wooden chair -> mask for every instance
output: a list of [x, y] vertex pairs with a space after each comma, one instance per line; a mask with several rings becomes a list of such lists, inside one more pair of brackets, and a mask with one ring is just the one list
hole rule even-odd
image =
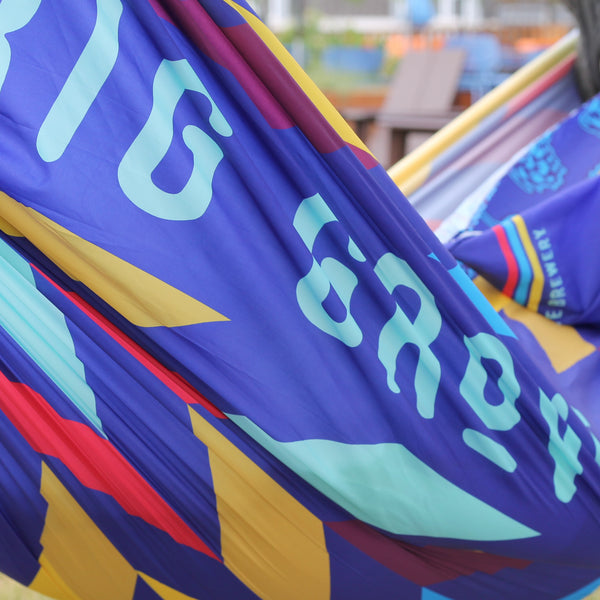
[[341, 112], [382, 164], [386, 168], [395, 163], [409, 150], [410, 136], [416, 134], [430, 135], [452, 120], [460, 111], [453, 107], [465, 61], [465, 51], [458, 49], [443, 49], [409, 52], [403, 57], [393, 77], [381, 108], [376, 112], [357, 109], [348, 109]]

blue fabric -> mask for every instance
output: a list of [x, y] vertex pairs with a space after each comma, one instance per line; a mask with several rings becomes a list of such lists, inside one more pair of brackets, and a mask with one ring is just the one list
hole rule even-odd
[[[269, 598], [260, 577], [277, 579], [278, 572], [260, 552], [269, 522], [255, 522], [256, 500], [232, 516], [239, 487], [255, 485], [259, 500], [276, 487], [297, 530], [309, 519], [317, 528], [307, 566], [320, 559], [326, 566], [317, 578], [325, 597], [389, 597], [391, 590], [404, 590], [407, 598], [431, 597], [506, 598], [506, 588], [538, 589], [540, 563], [565, 565], [556, 586], [539, 597], [558, 598], [597, 578], [599, 525], [591, 508], [598, 503], [598, 472], [594, 419], [555, 384], [555, 372], [541, 368], [516, 327], [504, 325], [384, 172], [347, 132], [329, 123], [270, 51], [251, 12], [236, 3], [120, 0], [90, 2], [4, 0], [0, 7], [0, 159], [2, 277], [0, 330], [2, 451], [23, 494], [10, 496], [11, 481], [1, 478], [0, 512], [9, 516], [23, 497], [30, 498], [31, 519], [2, 521], [30, 552], [18, 560], [0, 551], [0, 567], [29, 585], [44, 573], [31, 566], [45, 563], [55, 510], [48, 484], [73, 500], [131, 568], [156, 592], [154, 581], [194, 598]], [[549, 191], [564, 176], [558, 161], [551, 168], [527, 163], [514, 184]], [[144, 584], [135, 585], [131, 597], [153, 596]], [[553, 153], [546, 147], [533, 160], [542, 163]], [[280, 508], [264, 500], [265, 515]], [[248, 529], [237, 533], [235, 517]]]

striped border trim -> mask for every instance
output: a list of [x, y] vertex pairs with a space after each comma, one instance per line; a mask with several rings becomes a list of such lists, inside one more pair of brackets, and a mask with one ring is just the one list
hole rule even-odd
[[517, 215], [511, 219], [493, 227], [492, 230], [496, 236], [498, 243], [507, 265], [507, 278], [502, 292], [520, 304], [534, 311], [538, 310], [542, 295], [545, 280], [542, 268], [525, 223], [521, 215]]

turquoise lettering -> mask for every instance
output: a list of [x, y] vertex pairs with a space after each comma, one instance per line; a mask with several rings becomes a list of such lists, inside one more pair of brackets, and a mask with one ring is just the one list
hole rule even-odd
[[[514, 404], [522, 391], [515, 375], [513, 361], [507, 348], [499, 339], [489, 334], [482, 332], [470, 338], [465, 336], [464, 341], [470, 355], [466, 370], [459, 388], [461, 394], [485, 425], [490, 429], [500, 431], [508, 431], [520, 421], [520, 415]], [[501, 372], [497, 382], [497, 387], [503, 397], [502, 404], [494, 405], [487, 402], [485, 396], [485, 387], [489, 377], [488, 372], [481, 363], [484, 358], [493, 360], [499, 364]]]
[[173, 118], [176, 107], [184, 93], [189, 90], [201, 93], [210, 101], [211, 107], [209, 122], [214, 131], [222, 136], [232, 136], [232, 129], [189, 63], [184, 59], [176, 61], [163, 60], [156, 73], [153, 86], [153, 105], [147, 122], [124, 156], [118, 168], [118, 177], [122, 190], [134, 204], [149, 214], [163, 219], [179, 221], [196, 219], [204, 214], [212, 198], [212, 182], [216, 169], [224, 156], [217, 142], [195, 125], [187, 125], [182, 132], [184, 142], [191, 151], [194, 158], [192, 173], [184, 188], [178, 193], [167, 192], [157, 187], [152, 180], [152, 174], [167, 152], [173, 140]]
[[550, 298], [547, 302], [549, 306], [558, 307], [565, 307], [566, 305], [566, 300], [563, 298], [558, 299], [554, 299]]
[[505, 447], [494, 440], [485, 434], [472, 429], [466, 428], [463, 432], [463, 440], [465, 444], [507, 472], [511, 473], [516, 470], [517, 464], [515, 460]]
[[418, 276], [406, 261], [388, 252], [376, 263], [375, 272], [390, 294], [399, 286], [406, 286], [418, 295], [420, 302], [419, 311], [413, 323], [398, 305], [393, 316], [383, 327], [379, 337], [378, 358], [385, 368], [387, 375], [387, 383], [390, 390], [396, 393], [401, 391], [396, 380], [397, 356], [406, 344], [413, 344], [419, 349], [419, 356], [415, 374], [415, 389], [417, 400], [417, 409], [423, 418], [432, 418], [434, 414], [435, 399], [441, 376], [440, 363], [430, 348], [441, 330], [442, 320], [433, 296]]
[[[353, 292], [358, 284], [358, 279], [350, 269], [333, 258], [327, 257], [319, 263], [313, 258], [313, 264], [308, 274], [298, 282], [296, 293], [299, 306], [307, 319], [324, 332], [336, 338], [351, 348], [358, 346], [363, 338], [362, 332], [350, 312], [350, 304]], [[326, 224], [337, 220], [319, 193], [302, 201], [298, 208], [293, 222], [294, 226], [307, 248], [312, 253], [316, 237]], [[345, 308], [346, 315], [342, 321], [335, 321], [322, 304], [333, 289]], [[349, 251], [360, 260], [362, 255], [352, 240], [349, 245]]]
[[578, 416], [581, 421], [586, 427], [591, 438], [593, 442], [595, 450], [595, 454], [594, 458], [596, 463], [600, 466], [600, 441], [593, 432], [591, 428], [591, 425], [584, 415], [580, 411], [575, 408], [572, 408], [573, 412]]
[[11, 56], [11, 50], [10, 45], [6, 37], [7, 34], [22, 28], [30, 22], [40, 6], [41, 0], [3, 0], [0, 4], [0, 89], [2, 88], [9, 68]]
[[561, 394], [555, 394], [551, 400], [540, 388], [540, 410], [549, 427], [549, 437], [548, 450], [555, 464], [553, 480], [555, 495], [561, 502], [569, 503], [576, 491], [575, 480], [576, 475], [583, 473], [583, 467], [577, 458], [582, 445], [581, 441], [571, 427], [567, 424], [563, 437], [559, 433], [559, 418], [566, 422], [568, 415], [568, 406]]
[[538, 244], [538, 248], [542, 251], [546, 251], [551, 250], [552, 246], [550, 240], [547, 238], [540, 239], [538, 238], [539, 239]]
[[[555, 277], [551, 279], [550, 280], [550, 284], [551, 288], [557, 288], [562, 286], [563, 282], [562, 277], [558, 276], [560, 277]], [[554, 262], [550, 264], [554, 265]]]
[[63, 154], [90, 108], [115, 65], [119, 51], [118, 34], [119, 23], [123, 8], [120, 0], [97, 0], [97, 20], [90, 38], [38, 132], [37, 149], [41, 158], [47, 162], [57, 161]]
[[317, 236], [326, 224], [337, 221], [337, 219], [324, 200], [319, 193], [305, 199], [299, 205], [293, 220], [293, 225], [308, 249], [312, 253]]
[[[297, 300], [301, 309], [305, 315], [313, 324], [326, 333], [338, 339], [350, 347], [357, 347], [362, 342], [362, 333], [358, 325], [350, 313], [350, 303], [352, 295], [358, 283], [356, 276], [346, 267], [332, 258], [325, 258], [320, 265], [313, 259], [313, 265], [309, 273], [298, 282], [297, 289]], [[345, 318], [340, 322], [333, 319], [326, 310], [323, 303], [329, 294], [331, 289], [334, 289], [345, 308], [346, 314]]]

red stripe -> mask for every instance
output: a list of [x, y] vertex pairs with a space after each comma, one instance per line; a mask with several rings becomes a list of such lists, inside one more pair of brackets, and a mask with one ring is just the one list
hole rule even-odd
[[502, 292], [509, 297], [513, 297], [518, 282], [519, 272], [517, 261], [513, 254], [504, 229], [501, 225], [497, 225], [491, 228], [498, 240], [499, 245], [507, 264], [508, 273], [506, 282]]
[[426, 222], [429, 227], [432, 231], [434, 231], [441, 225], [442, 221], [441, 219], [426, 219]]
[[75, 293], [65, 291], [35, 266], [31, 264], [33, 268], [91, 319], [116, 341], [147, 369], [187, 404], [200, 404], [214, 416], [223, 419], [227, 417], [181, 376], [169, 370], [102, 315]]
[[36, 452], [59, 458], [85, 487], [108, 494], [130, 515], [138, 517], [167, 533], [176, 541], [220, 561], [213, 552], [117, 450], [112, 443], [96, 434], [88, 425], [62, 418], [42, 396], [24, 384], [9, 381], [4, 374], [0, 373], [0, 408]]
[[575, 55], [571, 55], [562, 61], [536, 82], [528, 87], [520, 94], [519, 94], [507, 104], [507, 112], [505, 119], [512, 115], [528, 104], [537, 97], [566, 75], [572, 69], [575, 59]]

